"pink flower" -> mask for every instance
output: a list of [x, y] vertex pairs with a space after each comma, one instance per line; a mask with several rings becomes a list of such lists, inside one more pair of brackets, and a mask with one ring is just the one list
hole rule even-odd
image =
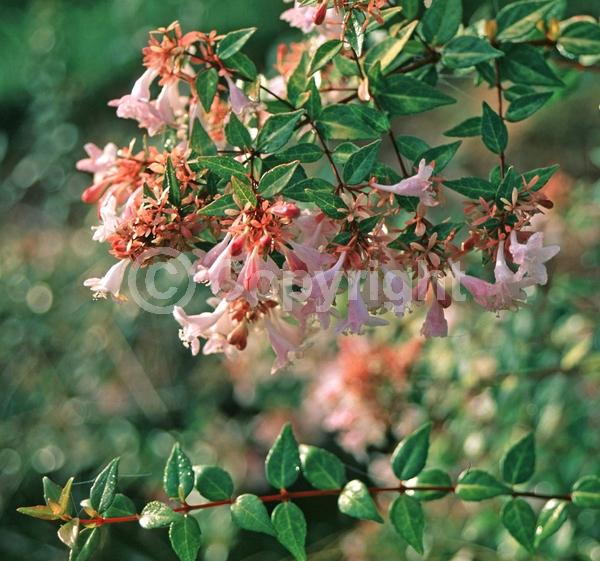
[[528, 238], [525, 244], [522, 244], [517, 241], [516, 231], [512, 230], [510, 240], [510, 251], [514, 262], [520, 266], [519, 270], [519, 274], [524, 275], [529, 279], [536, 284], [545, 285], [548, 279], [547, 271], [544, 264], [556, 255], [560, 250], [560, 246], [554, 245], [543, 247], [543, 241], [544, 235], [540, 232], [536, 232]]
[[433, 196], [432, 183], [430, 179], [434, 169], [432, 165], [427, 165], [424, 159], [420, 162], [417, 174], [411, 177], [402, 180], [396, 184], [388, 185], [384, 185], [372, 182], [371, 186], [381, 190], [404, 196], [418, 197], [424, 206], [434, 206], [437, 204]]
[[118, 147], [113, 143], [109, 143], [102, 149], [92, 143], [86, 143], [84, 148], [89, 157], [78, 161], [76, 165], [78, 170], [95, 174], [108, 172], [114, 166], [117, 156]]
[[[196, 271], [194, 275], [193, 280], [198, 283], [210, 283], [213, 281], [219, 282], [219, 278], [223, 283], [223, 277], [225, 273], [226, 259], [221, 256], [230, 253], [229, 248], [232, 238], [231, 234], [227, 233], [224, 239], [217, 244], [212, 248], [197, 261], [194, 266]], [[220, 268], [212, 268], [215, 263], [221, 257]]]
[[448, 334], [448, 324], [444, 315], [444, 309], [435, 296], [427, 314], [426, 319], [421, 329], [421, 334], [427, 338], [436, 337], [446, 337]]
[[119, 300], [125, 299], [120, 294], [120, 290], [124, 277], [125, 272], [130, 262], [129, 260], [121, 260], [111, 267], [102, 278], [91, 278], [84, 281], [84, 286], [89, 288], [94, 294], [94, 298], [106, 298], [109, 293], [116, 299]]
[[255, 105], [235, 83], [227, 74], [225, 77], [229, 88], [230, 98], [230, 102], [232, 110], [238, 117], [252, 109]]
[[349, 280], [348, 301], [348, 314], [346, 319], [338, 324], [335, 330], [339, 333], [346, 332], [361, 334], [364, 326], [377, 326], [386, 325], [389, 323], [381, 318], [377, 318], [370, 315], [361, 294], [361, 271], [351, 271], [348, 275]]
[[267, 317], [265, 317], [265, 326], [270, 343], [276, 355], [276, 359], [271, 370], [271, 374], [276, 372], [288, 364], [294, 357], [294, 355], [301, 343], [303, 338], [303, 331], [298, 327], [290, 324], [274, 313], [272, 313]]
[[299, 28], [305, 33], [310, 33], [315, 27], [315, 17], [317, 12], [317, 8], [309, 6], [300, 6], [296, 1], [294, 8], [289, 9], [282, 13], [280, 17], [281, 20], [286, 21], [293, 27]]
[[97, 227], [93, 227], [94, 232], [93, 236], [93, 240], [101, 242], [106, 241], [107, 237], [114, 233], [121, 222], [121, 218], [118, 216], [116, 211], [117, 201], [115, 197], [111, 195], [106, 198], [102, 203], [100, 207], [100, 213], [101, 225]]
[[228, 309], [228, 303], [222, 300], [213, 312], [206, 312], [191, 316], [187, 315], [181, 307], [175, 306], [173, 310], [174, 317], [181, 327], [179, 335], [185, 347], [190, 347], [193, 355], [197, 355], [200, 349], [200, 338], [209, 338], [211, 334], [210, 331], [222, 317]]

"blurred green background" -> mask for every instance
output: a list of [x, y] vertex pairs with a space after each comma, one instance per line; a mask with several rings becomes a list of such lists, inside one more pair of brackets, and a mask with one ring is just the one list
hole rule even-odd
[[[294, 410], [300, 403], [309, 377], [318, 376], [322, 363], [308, 359], [304, 370], [268, 378], [269, 356], [242, 372], [214, 357], [193, 358], [180, 344], [172, 317], [147, 314], [131, 304], [93, 301], [81, 281], [102, 272], [112, 261], [104, 247], [90, 240], [95, 211], [78, 200], [89, 178], [74, 170], [84, 142], [127, 144], [138, 131], [134, 123], [117, 119], [106, 101], [124, 94], [141, 72], [141, 50], [149, 30], [179, 19], [185, 30], [258, 26], [248, 51], [268, 71], [278, 42], [295, 36], [278, 18], [284, 6], [279, 0], [42, 0], [34, 1], [2, 0], [0, 27], [0, 334], [0, 559], [53, 561], [67, 556], [51, 525], [15, 514], [16, 506], [39, 503], [43, 473], [62, 483], [69, 475], [77, 475], [76, 499], [86, 497], [90, 479], [110, 457], [121, 455], [126, 491], [139, 502], [160, 496], [161, 469], [175, 438], [180, 438], [196, 463], [220, 462], [234, 473], [242, 490], [265, 490], [260, 464], [276, 423], [291, 417], [304, 429]], [[538, 428], [540, 480], [549, 483], [535, 489], [563, 491], [582, 474], [600, 472], [598, 280], [600, 221], [598, 76], [566, 75], [574, 91], [538, 114], [530, 123], [512, 128], [510, 157], [522, 170], [560, 162], [563, 172], [553, 187], [558, 209], [548, 220], [549, 235], [564, 245], [550, 283], [523, 312], [503, 319], [465, 309], [452, 338], [427, 344], [399, 408], [437, 420], [433, 460], [454, 473], [471, 464], [489, 468], [524, 429]], [[479, 560], [523, 557], [497, 523], [498, 504], [465, 507], [449, 499], [429, 506], [429, 559]], [[336, 514], [334, 504], [327, 500], [307, 503], [311, 560], [413, 559], [390, 531], [354, 524]], [[287, 558], [284, 550], [267, 539], [236, 534], [225, 511], [201, 514], [207, 561], [253, 559], [265, 561]], [[575, 516], [545, 548], [544, 559], [600, 560], [600, 517], [588, 512]], [[143, 560], [174, 559], [164, 532], [143, 532], [134, 525], [115, 528], [98, 559]], [[403, 130], [441, 144], [440, 131], [479, 111], [480, 97], [461, 82], [444, 85], [459, 98], [459, 107], [407, 121]], [[451, 172], [486, 173], [492, 162], [477, 143], [468, 141]], [[417, 322], [410, 320], [387, 334], [391, 341], [407, 339]], [[305, 426], [303, 436], [336, 448], [334, 437]], [[570, 12], [599, 13], [598, 1], [568, 2]], [[333, 339], [319, 352], [329, 360], [336, 354]], [[493, 4], [466, 1], [468, 14]], [[347, 454], [347, 461], [358, 469], [365, 469]]]

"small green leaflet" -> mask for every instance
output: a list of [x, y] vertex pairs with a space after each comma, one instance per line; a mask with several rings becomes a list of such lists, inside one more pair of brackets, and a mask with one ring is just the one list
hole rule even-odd
[[565, 85], [557, 76], [537, 49], [530, 45], [518, 44], [503, 48], [505, 55], [500, 61], [500, 73], [503, 79], [507, 79], [519, 85], [534, 85], [554, 87]]
[[413, 486], [425, 486], [448, 487], [448, 491], [441, 490], [421, 491], [416, 491], [409, 493], [418, 500], [423, 501], [429, 501], [438, 499], [443, 497], [449, 493], [452, 487], [452, 482], [448, 473], [440, 469], [435, 468], [431, 469], [423, 470], [416, 478], [408, 482], [409, 485]]
[[359, 183], [367, 178], [376, 162], [381, 140], [377, 140], [361, 148], [350, 156], [343, 170], [343, 179], [347, 184], [354, 185]]
[[460, 140], [452, 143], [431, 148], [420, 154], [415, 160], [415, 164], [419, 163], [423, 158], [427, 164], [435, 162], [435, 173], [441, 173], [451, 161], [462, 143]]
[[274, 114], [269, 117], [260, 131], [257, 138], [257, 147], [259, 151], [266, 153], [275, 153], [289, 141], [293, 134], [297, 124], [303, 113], [303, 109], [293, 112]]
[[199, 156], [213, 156], [217, 154], [217, 149], [214, 143], [203, 127], [199, 119], [196, 119], [193, 125], [190, 143], [193, 153], [192, 157]]
[[338, 508], [342, 513], [355, 518], [383, 523], [383, 519], [378, 512], [375, 504], [365, 484], [358, 480], [352, 480], [345, 486], [338, 499]]
[[368, 52], [365, 58], [364, 64], [366, 73], [370, 76], [373, 68], [379, 63], [381, 72], [385, 74], [400, 54], [411, 37], [418, 23], [417, 19], [409, 23], [399, 31], [397, 36], [388, 38], [372, 47]]
[[538, 191], [546, 185], [550, 179], [559, 168], [559, 164], [543, 168], [537, 168], [533, 170], [523, 173], [523, 177], [528, 185], [536, 176], [538, 178], [533, 188], [533, 191]]
[[278, 157], [283, 161], [291, 161], [298, 160], [303, 163], [313, 163], [319, 160], [323, 156], [323, 152], [321, 148], [315, 144], [305, 142], [307, 143], [302, 143], [291, 146], [283, 151], [278, 153]]
[[307, 561], [305, 546], [305, 542], [307, 530], [306, 521], [303, 513], [293, 502], [285, 502], [279, 504], [273, 511], [271, 518], [273, 526], [276, 532], [276, 536], [278, 540], [294, 557], [298, 561]]
[[600, 508], [600, 477], [590, 475], [580, 479], [573, 485], [572, 492], [572, 500], [575, 505], [586, 508]]
[[270, 484], [279, 489], [284, 489], [295, 482], [299, 474], [300, 460], [297, 441], [294, 436], [291, 425], [288, 423], [282, 429], [279, 435], [268, 454], [265, 463], [266, 477]]
[[69, 557], [69, 561], [88, 561], [98, 548], [100, 544], [100, 528], [94, 528], [92, 529], [85, 529], [80, 532], [70, 553]]
[[203, 214], [209, 216], [226, 216], [226, 211], [230, 209], [236, 209], [238, 208], [234, 200], [233, 195], [230, 194], [221, 196], [199, 210], [199, 214]]
[[462, 499], [466, 501], [479, 501], [510, 493], [510, 488], [503, 484], [490, 474], [480, 469], [472, 469], [464, 472], [459, 476], [458, 483], [456, 487], [456, 494]]
[[483, 113], [481, 129], [482, 138], [484, 143], [489, 150], [497, 154], [502, 153], [506, 148], [508, 141], [508, 131], [501, 117], [485, 102], [483, 104]]
[[236, 70], [241, 76], [251, 81], [256, 80], [258, 73], [255, 64], [248, 56], [241, 52], [234, 53], [234, 55], [222, 60], [222, 61], [226, 67]]
[[218, 81], [219, 80], [218, 73], [215, 68], [211, 68], [198, 74], [196, 81], [196, 89], [202, 105], [206, 112], [210, 112], [217, 89]]
[[485, 200], [489, 200], [495, 196], [495, 188], [489, 181], [476, 177], [466, 177], [456, 180], [447, 180], [444, 182], [444, 186], [472, 200], [477, 200], [481, 197]]
[[466, 137], [481, 136], [481, 117], [477, 116], [467, 119], [458, 125], [454, 127], [443, 133], [446, 136], [463, 138], [461, 137]]
[[181, 194], [180, 187], [170, 155], [167, 159], [163, 181], [163, 189], [168, 191], [168, 198], [170, 203], [177, 207], [179, 207], [181, 203]]
[[231, 180], [231, 183], [234, 194], [234, 198], [239, 202], [241, 208], [255, 208], [257, 203], [257, 198], [247, 178], [242, 180], [234, 176]]
[[466, 68], [496, 58], [502, 57], [505, 53], [492, 47], [488, 41], [474, 36], [462, 36], [454, 39], [447, 44], [443, 51], [442, 58], [442, 63], [449, 68]]
[[326, 42], [319, 46], [311, 60], [308, 73], [308, 76], [312, 76], [314, 73], [322, 68], [332, 60], [340, 51], [343, 45], [341, 41], [333, 39]]
[[496, 39], [499, 41], [513, 41], [522, 37], [534, 30], [537, 23], [545, 17], [545, 16], [556, 3], [552, 0], [527, 0], [512, 3], [501, 9], [496, 18], [498, 31]]
[[517, 541], [531, 553], [535, 550], [534, 544], [536, 528], [536, 517], [530, 505], [522, 499], [518, 498], [509, 501], [504, 506], [501, 513], [501, 519], [504, 526]]
[[196, 561], [201, 543], [201, 531], [198, 522], [191, 516], [187, 515], [179, 518], [170, 524], [169, 531], [169, 537], [172, 548], [181, 561]]
[[579, 21], [567, 26], [562, 32], [558, 40], [558, 44], [571, 54], [579, 56], [584, 55], [600, 55], [600, 24], [589, 21]]
[[328, 191], [305, 189], [306, 194], [309, 200], [318, 206], [324, 213], [332, 218], [342, 218], [347, 215], [343, 210], [347, 208], [343, 200], [338, 196]]
[[342, 487], [346, 480], [346, 474], [344, 465], [339, 458], [329, 451], [314, 446], [304, 445], [300, 445], [299, 450], [303, 475], [313, 487], [324, 490], [331, 489], [338, 489]]
[[228, 179], [233, 176], [243, 179], [247, 178], [247, 172], [243, 165], [234, 159], [226, 156], [206, 156], [198, 159], [200, 165], [220, 176]]
[[140, 526], [145, 529], [152, 529], [164, 527], [169, 525], [176, 520], [180, 516], [164, 503], [157, 501], [152, 501], [143, 508], [139, 521]]
[[230, 32], [223, 37], [218, 44], [216, 51], [217, 55], [222, 59], [226, 59], [236, 54], [245, 44], [255, 32], [257, 28], [248, 28]]
[[241, 148], [249, 148], [252, 144], [252, 140], [249, 132], [245, 126], [239, 120], [235, 113], [231, 112], [229, 116], [229, 120], [225, 127], [225, 135], [230, 145]]
[[231, 477], [228, 472], [218, 466], [203, 465], [195, 468], [196, 475], [195, 480], [195, 485], [202, 496], [211, 501], [227, 500], [232, 496], [234, 489], [234, 485]]
[[175, 443], [165, 466], [163, 480], [163, 484], [165, 491], [169, 497], [178, 499], [184, 501], [194, 487], [194, 474], [190, 460], [187, 456], [181, 449], [179, 443]]
[[115, 458], [104, 468], [96, 478], [92, 486], [90, 493], [90, 499], [91, 505], [98, 513], [103, 514], [111, 505], [115, 497], [118, 478], [118, 472], [119, 458]]
[[282, 193], [288, 198], [302, 202], [311, 202], [311, 193], [318, 191], [322, 192], [326, 195], [332, 193], [335, 187], [329, 182], [320, 178], [307, 178], [287, 186]]
[[535, 448], [534, 435], [531, 433], [524, 437], [508, 450], [501, 460], [501, 470], [504, 481], [511, 484], [515, 484], [524, 483], [532, 477], [535, 469]]
[[399, 443], [394, 452], [391, 459], [393, 472], [399, 480], [407, 480], [418, 475], [425, 465], [427, 458], [429, 446], [429, 438], [431, 430], [431, 423], [427, 423], [418, 429]]
[[457, 101], [437, 89], [414, 78], [402, 75], [393, 75], [388, 77], [384, 81], [384, 88], [377, 92], [377, 97], [383, 108], [395, 116], [416, 114], [434, 109], [441, 106], [455, 103]]
[[550, 92], [537, 92], [516, 98], [510, 105], [505, 117], [509, 122], [516, 122], [528, 118], [544, 106], [547, 102], [554, 95]]
[[378, 138], [390, 128], [389, 120], [380, 112], [366, 105], [348, 104], [334, 104], [324, 108], [317, 122], [319, 129], [327, 139], [352, 140], [369, 140]]
[[560, 501], [556, 499], [550, 499], [544, 506], [538, 516], [535, 534], [535, 546], [538, 547], [542, 542], [550, 537], [557, 532], [567, 519], [568, 515], [567, 510], [569, 504], [565, 501]]
[[424, 551], [423, 544], [424, 516], [420, 502], [414, 498], [405, 494], [401, 494], [395, 499], [390, 508], [389, 514], [390, 520], [394, 528], [406, 541], [416, 551], [422, 555]]
[[455, 36], [462, 19], [462, 0], [433, 0], [431, 7], [426, 10], [421, 21], [421, 29], [424, 36], [428, 43], [434, 45], [442, 45], [446, 43]]
[[301, 101], [302, 96], [306, 94], [308, 82], [307, 71], [309, 62], [307, 53], [303, 53], [299, 62], [287, 82], [287, 98], [290, 103], [295, 106], [299, 106]]
[[289, 163], [276, 166], [264, 174], [261, 178], [259, 183], [258, 192], [265, 198], [270, 198], [281, 192], [289, 183], [293, 176], [299, 164], [299, 161], [294, 161]]
[[109, 509], [105, 513], [105, 517], [118, 517], [132, 515], [136, 513], [136, 507], [132, 500], [126, 496], [120, 493], [117, 493]]
[[249, 494], [245, 494], [236, 498], [235, 502], [231, 506], [231, 512], [233, 521], [241, 528], [250, 531], [258, 532], [273, 536], [277, 536], [264, 503], [255, 495]]
[[402, 156], [404, 156], [411, 161], [415, 161], [420, 154], [430, 149], [430, 146], [425, 142], [417, 137], [411, 136], [398, 136], [395, 140], [396, 145]]
[[364, 43], [365, 35], [363, 28], [363, 26], [365, 19], [365, 14], [359, 10], [351, 10], [350, 15], [346, 23], [345, 38], [359, 58], [362, 54], [363, 47]]

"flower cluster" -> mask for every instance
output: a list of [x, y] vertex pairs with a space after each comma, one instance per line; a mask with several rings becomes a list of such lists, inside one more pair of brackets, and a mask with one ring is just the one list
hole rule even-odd
[[[183, 343], [195, 353], [204, 353], [241, 351], [253, 331], [265, 332], [275, 352], [274, 371], [288, 364], [317, 326], [327, 329], [332, 322], [339, 333], [362, 333], [366, 327], [382, 325], [424, 303], [428, 308], [421, 332], [426, 337], [446, 336], [448, 327], [444, 311], [460, 297], [450, 285], [456, 279], [483, 308], [492, 311], [514, 309], [526, 300], [526, 288], [547, 283], [546, 263], [559, 251], [557, 246], [544, 246], [543, 234], [533, 230], [531, 219], [552, 205], [540, 191], [555, 170], [554, 166], [521, 173], [506, 164], [507, 121], [523, 118], [523, 96], [548, 96], [529, 87], [531, 79], [508, 64], [525, 48], [543, 68], [544, 84], [556, 86], [561, 82], [538, 52], [540, 27], [532, 23], [529, 42], [510, 28], [495, 27], [497, 35], [476, 36], [476, 28], [457, 37], [459, 21], [448, 35], [448, 21], [440, 32], [435, 2], [418, 22], [383, 0], [296, 3], [281, 16], [306, 34], [300, 42], [279, 47], [275, 75], [262, 76], [241, 49], [256, 30], [244, 29], [226, 34], [183, 32], [177, 22], [153, 32], [143, 52], [145, 70], [130, 93], [110, 102], [119, 117], [136, 120], [147, 135], [142, 148], [86, 145], [88, 156], [77, 165], [95, 177], [82, 200], [98, 204], [100, 221], [93, 239], [108, 242], [118, 262], [102, 277], [85, 281], [97, 297], [122, 298], [121, 285], [129, 263], [150, 264], [162, 248], [191, 253], [195, 260], [189, 281], [209, 287], [213, 310], [193, 315], [176, 305], [173, 311]], [[439, 73], [464, 72], [467, 67], [513, 104], [506, 115], [484, 103], [482, 116], [471, 118], [447, 133], [452, 136], [480, 135], [486, 147], [501, 158], [487, 180], [471, 177], [451, 180], [441, 174], [458, 149], [459, 142], [433, 147], [414, 137], [394, 137], [389, 121], [394, 117], [423, 112], [455, 101], [432, 84]], [[493, 281], [460, 271], [461, 260], [478, 252], [485, 263], [495, 263]], [[390, 137], [398, 164], [393, 167], [378, 160], [383, 138]], [[455, 193], [468, 197], [460, 220], [452, 221]]]

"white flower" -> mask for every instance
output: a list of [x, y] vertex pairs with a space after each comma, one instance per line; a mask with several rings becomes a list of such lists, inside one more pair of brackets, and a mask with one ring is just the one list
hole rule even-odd
[[120, 295], [120, 290], [126, 269], [129, 264], [129, 260], [121, 260], [111, 267], [102, 278], [92, 278], [85, 280], [83, 284], [93, 292], [95, 298], [106, 298], [109, 293], [117, 300], [122, 300], [125, 298]]
[[560, 246], [554, 245], [543, 247], [543, 233], [537, 232], [530, 236], [524, 245], [517, 241], [516, 231], [512, 230], [510, 239], [511, 243], [509, 248], [515, 263], [520, 265], [518, 273], [528, 279], [535, 284], [546, 285], [548, 278], [545, 263], [555, 256], [560, 250]]

